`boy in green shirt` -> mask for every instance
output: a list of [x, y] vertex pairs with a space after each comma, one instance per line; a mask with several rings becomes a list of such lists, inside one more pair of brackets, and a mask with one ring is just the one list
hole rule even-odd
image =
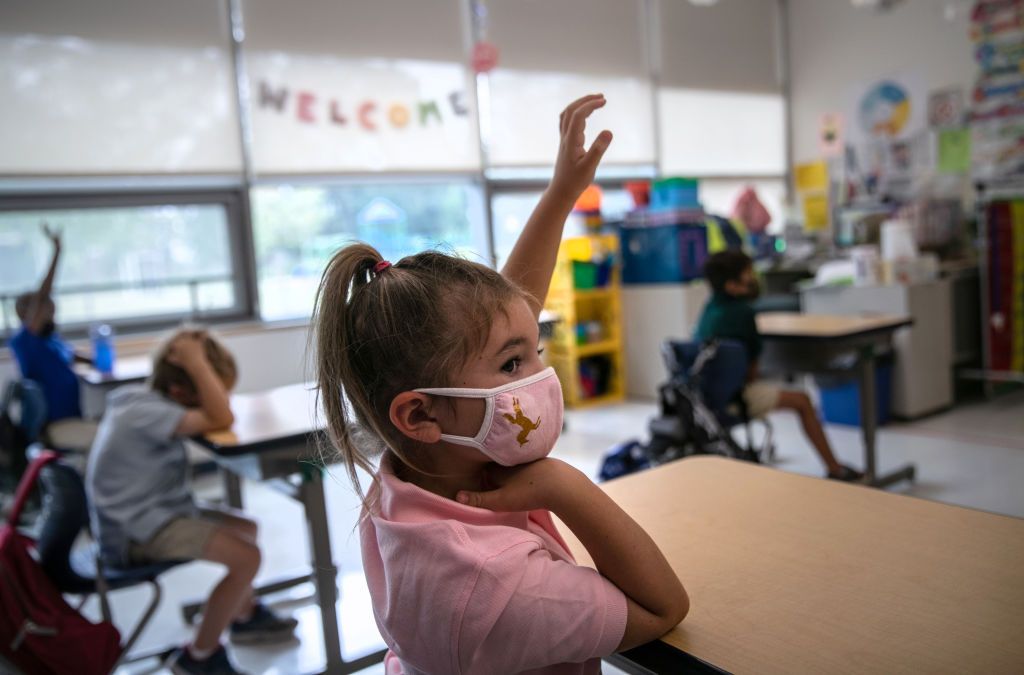
[[762, 349], [762, 340], [758, 331], [751, 301], [757, 297], [759, 289], [750, 257], [740, 251], [730, 250], [712, 254], [705, 266], [705, 276], [712, 290], [712, 297], [705, 306], [694, 336], [696, 340], [729, 339], [741, 343], [747, 351], [749, 366], [746, 385], [742, 393], [750, 417], [760, 417], [772, 410], [787, 409], [795, 411], [799, 416], [805, 434], [817, 451], [826, 467], [828, 478], [846, 481], [856, 481], [863, 478], [863, 474], [838, 462], [832, 451], [812, 402], [805, 392], [784, 390], [774, 384], [758, 379], [758, 362]]

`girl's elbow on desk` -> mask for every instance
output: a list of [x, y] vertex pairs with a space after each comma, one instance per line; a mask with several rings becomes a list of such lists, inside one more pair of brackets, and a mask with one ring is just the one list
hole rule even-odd
[[667, 633], [684, 620], [688, 614], [690, 609], [690, 600], [686, 591], [681, 582], [679, 582], [677, 592], [674, 599], [664, 617], [665, 630], [661, 634]]
[[680, 583], [676, 596], [670, 604], [659, 613], [655, 613], [645, 609], [632, 601], [629, 601], [626, 630], [616, 652], [623, 652], [660, 638], [680, 624], [689, 613], [690, 605], [689, 597]]

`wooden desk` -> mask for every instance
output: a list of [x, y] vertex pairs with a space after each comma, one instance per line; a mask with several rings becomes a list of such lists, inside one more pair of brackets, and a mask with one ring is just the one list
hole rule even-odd
[[814, 340], [843, 339], [880, 333], [884, 334], [911, 324], [911, 319], [885, 315], [859, 316], [829, 315], [774, 312], [758, 314], [757, 319], [758, 329], [762, 336], [769, 339]]
[[[1024, 520], [960, 508], [715, 457], [692, 457], [603, 484], [605, 491], [648, 532], [661, 548], [691, 596], [691, 610], [684, 622], [661, 639], [610, 660], [629, 672], [675, 673], [716, 668], [735, 673], [1022, 673], [1024, 662]], [[585, 550], [565, 527], [560, 528], [581, 565], [591, 563]]]
[[212, 452], [217, 462], [225, 471], [225, 487], [229, 503], [238, 508], [242, 507], [240, 478], [264, 481], [303, 505], [309, 532], [312, 573], [271, 584], [269, 590], [277, 590], [311, 578], [316, 588], [316, 600], [320, 610], [326, 657], [325, 672], [346, 674], [361, 670], [382, 660], [383, 650], [345, 661], [341, 651], [340, 630], [337, 613], [337, 571], [331, 548], [323, 485], [319, 441], [324, 432], [317, 414], [316, 391], [312, 384], [296, 384], [256, 393], [232, 395], [230, 403], [236, 420], [230, 431], [210, 433], [196, 440]]
[[895, 331], [912, 324], [911, 320], [905, 317], [883, 315], [855, 316], [784, 313], [763, 313], [757, 315], [757, 325], [765, 344], [761, 359], [764, 368], [781, 370], [788, 373], [801, 372], [824, 373], [836, 371], [838, 362], [845, 357], [852, 359], [852, 368], [857, 374], [859, 381], [861, 425], [865, 456], [864, 467], [866, 483], [881, 487], [903, 480], [912, 480], [915, 475], [914, 465], [908, 465], [886, 475], [878, 475], [876, 453], [877, 406], [875, 387], [875, 349], [891, 344]]

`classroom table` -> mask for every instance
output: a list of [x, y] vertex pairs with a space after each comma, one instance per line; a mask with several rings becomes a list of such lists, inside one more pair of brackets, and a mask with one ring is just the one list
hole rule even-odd
[[[683, 622], [660, 639], [608, 659], [629, 673], [731, 672], [736, 673], [1024, 673], [1024, 520], [791, 473], [749, 463], [699, 455], [605, 483], [601, 487], [652, 536], [687, 589], [692, 608]], [[559, 527], [580, 564], [593, 564], [587, 552], [566, 527]]]
[[113, 373], [102, 373], [87, 363], [77, 363], [72, 367], [82, 386], [81, 396], [83, 413], [86, 417], [97, 419], [102, 416], [105, 408], [107, 394], [119, 386], [144, 382], [152, 373], [152, 360], [150, 356], [130, 356], [115, 359]]
[[231, 406], [235, 419], [231, 430], [206, 434], [196, 440], [211, 451], [218, 465], [224, 470], [227, 502], [241, 509], [240, 479], [263, 481], [302, 504], [305, 512], [311, 550], [311, 574], [271, 584], [271, 590], [288, 587], [299, 581], [312, 580], [316, 589], [316, 599], [320, 612], [326, 656], [325, 673], [352, 673], [381, 661], [384, 651], [378, 651], [347, 662], [342, 656], [339, 623], [337, 612], [337, 569], [332, 555], [323, 484], [323, 467], [318, 453], [324, 425], [318, 418], [315, 390], [311, 384], [294, 384], [256, 393], [231, 395]]
[[152, 359], [148, 356], [132, 356], [115, 359], [112, 373], [102, 373], [90, 364], [77, 362], [74, 366], [74, 370], [83, 384], [96, 387], [111, 388], [125, 384], [141, 382], [147, 379], [152, 371]]
[[[895, 331], [912, 324], [909, 318], [889, 315], [841, 316], [779, 312], [757, 314], [757, 326], [765, 345], [760, 359], [763, 370], [779, 370], [789, 373], [835, 373], [843, 357], [853, 358], [852, 369], [856, 372], [859, 382], [860, 412], [865, 459], [864, 464], [865, 482], [876, 487], [883, 487], [902, 480], [914, 480], [915, 466], [907, 465], [885, 475], [878, 475], [876, 447], [877, 413], [875, 378], [875, 349], [891, 345]], [[841, 368], [840, 372], [850, 372], [849, 366]]]

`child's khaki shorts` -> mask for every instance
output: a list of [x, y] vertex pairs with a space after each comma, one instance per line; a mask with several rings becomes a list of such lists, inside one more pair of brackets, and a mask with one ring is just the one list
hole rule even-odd
[[198, 516], [175, 518], [162, 527], [151, 539], [144, 543], [133, 542], [129, 549], [129, 556], [132, 562], [140, 564], [151, 562], [173, 560], [192, 560], [202, 558], [208, 541], [214, 532], [223, 525], [228, 512], [212, 508], [200, 507]]
[[742, 393], [749, 417], [756, 418], [762, 417], [777, 407], [781, 390], [779, 386], [766, 381], [757, 380], [747, 385]]

